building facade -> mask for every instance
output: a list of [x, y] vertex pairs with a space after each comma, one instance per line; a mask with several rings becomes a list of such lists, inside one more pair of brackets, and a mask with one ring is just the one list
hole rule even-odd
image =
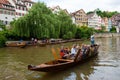
[[88, 17], [88, 27], [91, 27], [98, 30], [101, 29], [102, 20], [100, 16], [97, 15], [96, 11], [93, 12], [95, 13], [91, 13], [87, 15]]
[[9, 25], [10, 22], [13, 21], [13, 20], [25, 15], [28, 11], [28, 9], [30, 9], [34, 3], [35, 2], [33, 2], [30, 0], [0, 0], [0, 19], [5, 25]]
[[9, 1], [5, 0], [0, 0], [0, 19], [3, 23], [4, 24], [9, 24], [15, 17], [15, 8], [12, 4], [11, 5]]
[[105, 27], [105, 31], [108, 31], [109, 32], [111, 28], [111, 20], [112, 19], [106, 17], [102, 18], [102, 22], [101, 20], [102, 24], [101, 25]]
[[120, 33], [120, 14], [115, 14], [117, 15], [114, 15], [111, 17], [112, 25], [113, 26], [117, 27], [116, 28], [117, 33]]
[[82, 9], [81, 9], [77, 11], [72, 13], [71, 15], [73, 22], [74, 23], [80, 26], [87, 26], [88, 21], [87, 16], [84, 10]]
[[112, 27], [112, 23], [111, 18], [108, 18], [108, 24], [107, 31], [109, 32], [110, 31]]

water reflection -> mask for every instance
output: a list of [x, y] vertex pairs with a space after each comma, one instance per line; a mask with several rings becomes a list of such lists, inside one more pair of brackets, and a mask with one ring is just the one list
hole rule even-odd
[[100, 45], [99, 51], [100, 53], [99, 57], [103, 60], [105, 59], [106, 60], [116, 60], [120, 59], [120, 37], [116, 37], [118, 38], [104, 38], [96, 39], [97, 43], [101, 44]]

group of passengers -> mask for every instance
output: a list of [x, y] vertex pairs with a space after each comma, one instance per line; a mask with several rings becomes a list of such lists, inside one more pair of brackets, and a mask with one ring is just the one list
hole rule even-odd
[[31, 38], [31, 43], [34, 45], [36, 45], [38, 41], [37, 38]]
[[82, 44], [81, 47], [79, 45], [75, 44], [72, 46], [71, 50], [68, 48], [64, 48], [64, 46], [61, 47], [60, 54], [61, 58], [67, 59], [65, 58], [70, 58], [74, 59], [79, 50], [80, 50], [79, 54], [78, 58], [79, 56], [79, 59], [85, 58], [86, 57], [90, 55], [92, 54], [90, 53], [93, 53], [88, 51], [92, 51], [96, 50], [96, 47], [94, 47], [95, 43], [94, 35], [91, 35], [90, 39], [91, 43], [91, 45], [88, 45]]
[[66, 59], [66, 58], [69, 59], [67, 58], [74, 59], [76, 55], [77, 54], [79, 49], [80, 49], [79, 57], [83, 58], [87, 55], [87, 51], [91, 48], [90, 47], [89, 45], [83, 45], [80, 47], [79, 45], [73, 44], [72, 49], [71, 47], [71, 51], [69, 48], [64, 48], [64, 46], [61, 47], [60, 54], [61, 58]]

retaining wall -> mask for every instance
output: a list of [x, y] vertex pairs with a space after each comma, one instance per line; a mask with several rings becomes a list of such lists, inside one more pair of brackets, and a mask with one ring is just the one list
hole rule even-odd
[[94, 37], [99, 38], [102, 37], [100, 38], [105, 37], [120, 37], [120, 33], [97, 33], [93, 35], [95, 36]]

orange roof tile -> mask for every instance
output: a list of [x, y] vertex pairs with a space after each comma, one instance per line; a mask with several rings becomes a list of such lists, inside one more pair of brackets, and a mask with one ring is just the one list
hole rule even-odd
[[0, 3], [5, 4], [10, 4], [8, 0], [0, 0]]
[[[1, 9], [12, 10], [13, 12], [14, 9], [14, 7], [10, 4], [8, 0], [0, 0], [0, 7]], [[4, 5], [13, 7], [13, 8], [5, 7], [4, 6]]]

